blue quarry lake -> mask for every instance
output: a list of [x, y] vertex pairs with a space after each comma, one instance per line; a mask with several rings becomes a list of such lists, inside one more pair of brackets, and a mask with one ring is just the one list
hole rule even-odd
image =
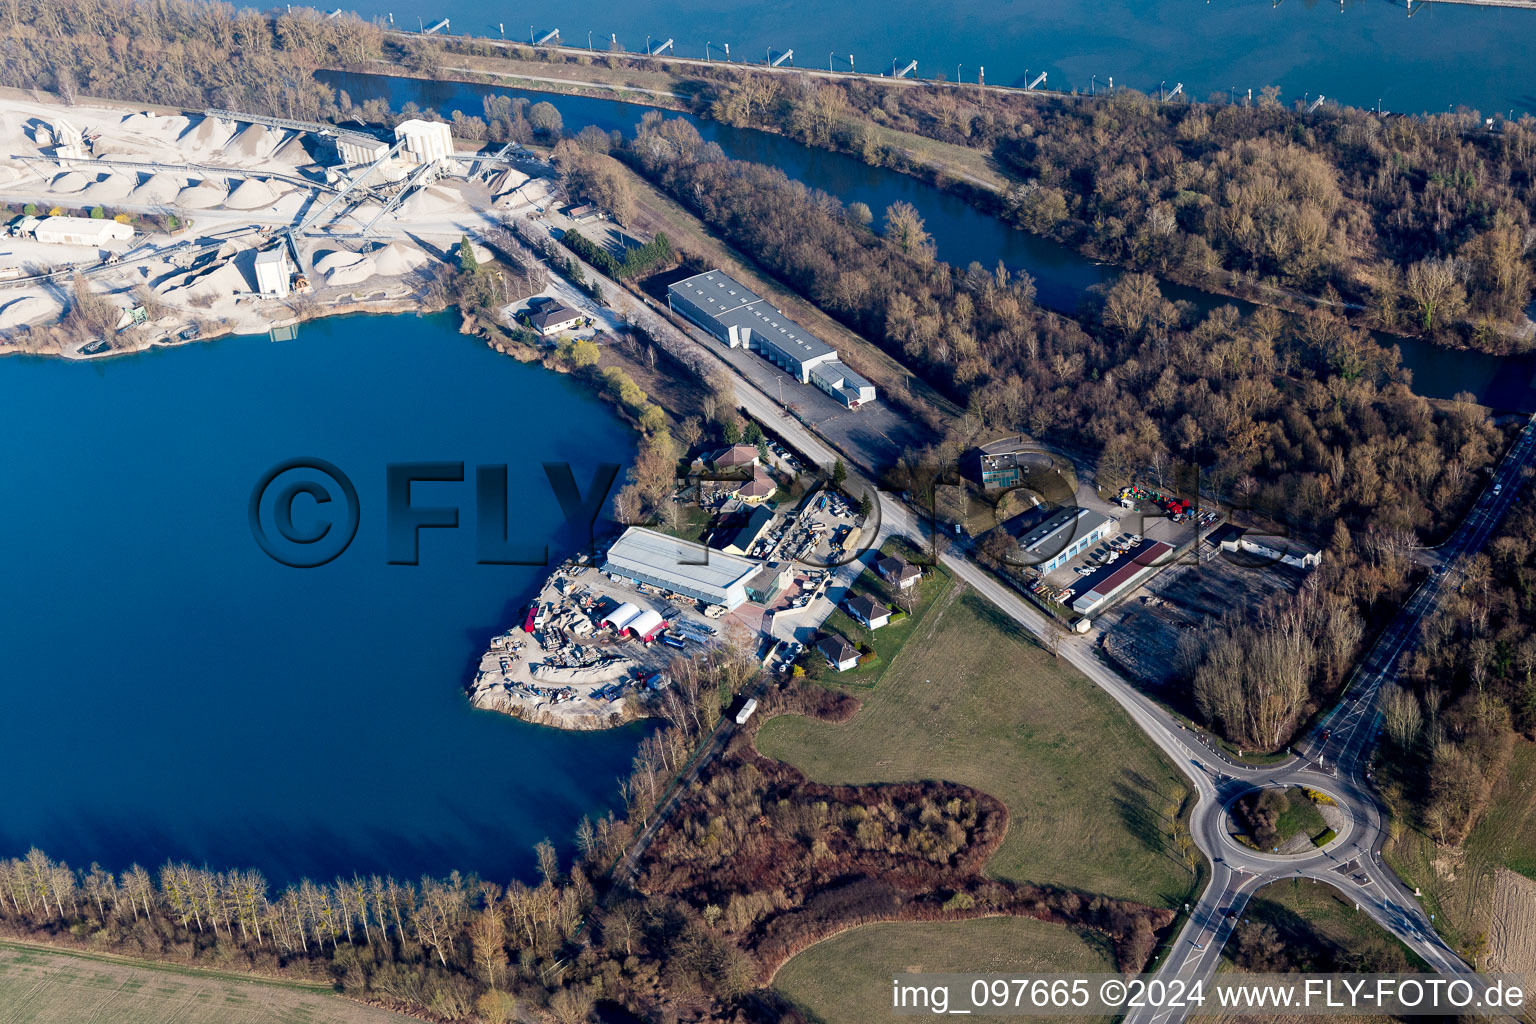
[[[459, 870], [501, 881], [535, 875], [531, 845], [548, 836], [568, 853], [579, 818], [610, 807], [646, 726], [594, 733], [565, 733], [470, 708], [462, 690], [488, 638], [506, 626], [544, 573], [533, 567], [476, 565], [474, 465], [509, 463], [510, 524], [559, 560], [579, 548], [542, 472], [542, 461], [568, 461], [583, 490], [598, 461], [631, 462], [634, 435], [607, 407], [568, 378], [512, 360], [457, 332], [455, 316], [349, 317], [310, 323], [288, 343], [244, 336], [86, 363], [34, 358], [0, 359], [0, 430], [6, 455], [0, 502], [7, 551], [0, 605], [5, 734], [0, 746], [0, 856], [19, 856], [34, 844], [76, 866], [156, 865], [169, 857], [220, 868], [258, 867], [274, 882], [376, 872], [408, 878]], [[268, 468], [295, 456], [320, 456], [344, 470], [357, 487], [362, 519], [352, 546], [328, 565], [303, 571], [272, 562], [255, 543], [246, 513], [251, 491]], [[459, 530], [422, 530], [420, 565], [386, 565], [384, 487], [387, 462], [464, 461], [468, 482], [415, 484], [413, 504], [459, 506]], [[294, 521], [316, 511], [299, 499]]]
[[491, 0], [359, 0], [348, 7], [369, 18], [393, 15], [395, 27], [414, 31], [447, 16], [455, 33], [524, 40], [556, 28], [567, 45], [603, 50], [614, 44], [636, 53], [674, 39], [673, 54], [684, 57], [722, 56], [726, 43], [735, 61], [763, 62], [768, 52], [791, 50], [797, 66], [853, 70], [887, 74], [915, 59], [920, 77], [974, 82], [984, 66], [988, 84], [1019, 85], [1046, 71], [1046, 88], [1066, 91], [1104, 89], [1109, 81], [1153, 94], [1181, 83], [1193, 98], [1240, 95], [1274, 84], [1288, 103], [1323, 94], [1353, 106], [1416, 113], [1466, 105], [1487, 114], [1536, 111], [1530, 56], [1536, 49], [1536, 11], [1413, 1], [1411, 17], [1403, 0], [992, 0], [823, 3], [815, 0], [727, 3], [716, 0], [685, 0], [660, 7], [611, 0], [517, 10]]

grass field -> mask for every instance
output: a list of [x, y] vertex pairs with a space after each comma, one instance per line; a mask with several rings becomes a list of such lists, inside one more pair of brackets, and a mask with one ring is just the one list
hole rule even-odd
[[775, 977], [774, 987], [824, 1024], [893, 1024], [914, 1019], [891, 1012], [891, 976], [911, 971], [938, 972], [1006, 973], [1038, 971], [1111, 973], [1115, 970], [1112, 952], [1101, 936], [1027, 918], [993, 918], [969, 921], [892, 923], [862, 926], [814, 946], [789, 961]]
[[1099, 688], [1049, 654], [991, 606], [957, 583], [929, 613], [873, 690], [856, 690], [865, 704], [853, 721], [839, 726], [787, 715], [765, 723], [757, 740], [762, 752], [796, 765], [817, 781], [858, 783], [942, 779], [969, 785], [1002, 799], [1011, 813], [1008, 834], [987, 868], [998, 878], [1062, 885], [1167, 907], [1185, 901], [1194, 876], [1168, 843], [1168, 828], [1188, 791], [1175, 770]]
[[[1309, 880], [1294, 879], [1270, 884], [1257, 892], [1244, 913], [1245, 919], [1266, 921], [1277, 928], [1288, 950], [1303, 946], [1320, 958], [1330, 958], [1342, 970], [1391, 972], [1424, 970], [1426, 965], [1414, 954], [1331, 886]], [[1234, 949], [1230, 942], [1223, 952], [1230, 957]]]
[[252, 979], [236, 975], [135, 961], [116, 957], [58, 951], [0, 941], [0, 1024], [79, 1024], [88, 1020], [119, 1024], [341, 1024], [401, 1024], [412, 1019], [342, 999], [323, 987]]
[[1424, 907], [1436, 916], [1436, 926], [1462, 954], [1480, 960], [1490, 928], [1490, 914], [1497, 871], [1501, 866], [1536, 879], [1536, 743], [1519, 740], [1513, 750], [1503, 780], [1498, 783], [1483, 818], [1459, 850], [1442, 849], [1430, 836], [1402, 822], [1402, 814], [1394, 814], [1394, 837], [1385, 848], [1386, 859], [1407, 885], [1422, 888]]
[[[858, 578], [848, 596], [867, 594], [899, 614], [886, 625], [874, 631], [863, 627], [841, 608], [834, 611], [824, 623], [820, 633], [838, 633], [857, 646], [867, 645], [875, 651], [877, 657], [840, 674], [827, 667], [822, 677], [827, 684], [860, 693], [877, 686], [910, 638], [921, 629], [922, 623], [933, 607], [948, 592], [952, 577], [941, 565], [926, 567], [923, 576], [913, 588], [916, 592], [911, 614], [902, 613], [893, 590], [869, 568]], [[885, 544], [881, 554], [898, 554], [909, 560], [914, 556], [905, 545]], [[814, 650], [808, 657], [821, 658]]]

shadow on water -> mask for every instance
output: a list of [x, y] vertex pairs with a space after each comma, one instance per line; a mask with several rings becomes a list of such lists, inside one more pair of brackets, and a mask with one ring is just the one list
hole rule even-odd
[[[1117, 279], [1121, 269], [1088, 258], [1055, 241], [1028, 234], [942, 190], [897, 171], [870, 166], [847, 155], [811, 148], [777, 134], [733, 127], [681, 113], [665, 112], [665, 117], [682, 117], [734, 159], [777, 166], [789, 177], [847, 203], [863, 202], [877, 212], [896, 202], [908, 202], [921, 213], [941, 259], [961, 267], [976, 262], [1026, 272], [1035, 280], [1038, 304], [1062, 314], [1077, 315], [1090, 288]], [[468, 83], [321, 70], [317, 79], [347, 93], [355, 103], [382, 98], [397, 110], [409, 101], [447, 116], [455, 110], [479, 116], [485, 96], [505, 95], [553, 103], [560, 111], [568, 134], [588, 125], [631, 135], [650, 108], [620, 101], [540, 93]], [[1402, 366], [1411, 371], [1414, 391], [1431, 399], [1449, 399], [1468, 391], [1486, 406], [1525, 412], [1536, 411], [1536, 353], [1503, 357], [1449, 350], [1419, 339], [1377, 335], [1378, 342], [1399, 348]], [[1255, 305], [1163, 280], [1160, 287], [1169, 298], [1207, 311], [1230, 303], [1246, 315]]]

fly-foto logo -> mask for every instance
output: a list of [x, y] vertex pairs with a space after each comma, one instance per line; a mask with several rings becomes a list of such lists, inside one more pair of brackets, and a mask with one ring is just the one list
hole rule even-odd
[[[330, 563], [347, 550], [355, 538], [363, 515], [360, 495], [351, 478], [334, 463], [315, 457], [300, 457], [279, 462], [262, 475], [251, 492], [247, 511], [250, 529], [259, 548], [275, 561], [294, 568], [314, 568]], [[412, 498], [414, 483], [465, 483], [464, 462], [392, 462], [383, 467], [387, 562], [394, 565], [419, 565], [422, 529], [457, 529], [460, 525], [459, 505], [417, 505]], [[507, 464], [483, 464], [473, 467], [477, 564], [493, 565], [548, 565], [548, 541], [518, 535], [512, 516]], [[595, 522], [619, 473], [618, 464], [598, 464], [584, 493], [578, 487], [569, 463], [543, 463], [545, 475], [568, 524], [591, 545]], [[304, 506], [303, 526], [295, 517], [295, 509]]]

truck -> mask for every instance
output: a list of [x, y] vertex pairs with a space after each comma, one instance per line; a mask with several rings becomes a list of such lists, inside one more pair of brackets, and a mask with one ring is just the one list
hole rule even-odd
[[757, 698], [748, 698], [737, 713], [735, 717], [736, 724], [740, 725], [744, 725], [756, 710], [758, 703]]

